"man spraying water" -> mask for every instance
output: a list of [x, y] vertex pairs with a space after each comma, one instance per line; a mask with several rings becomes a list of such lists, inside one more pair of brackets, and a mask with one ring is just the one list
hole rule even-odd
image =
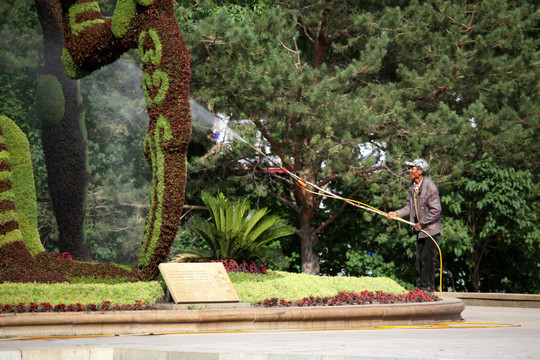
[[[280, 163], [276, 162], [262, 151], [244, 139], [225, 125], [226, 131], [235, 139], [244, 143], [293, 178], [296, 185], [300, 186], [303, 190], [320, 196], [324, 196], [344, 201], [351, 205], [413, 226], [418, 233], [417, 238], [417, 268], [419, 276], [417, 283], [419, 288], [433, 293], [435, 289], [434, 283], [435, 257], [439, 253], [441, 266], [440, 271], [442, 288], [442, 259], [439, 247], [441, 226], [439, 216], [441, 209], [438, 191], [434, 182], [424, 176], [429, 168], [427, 162], [422, 159], [417, 159], [413, 162], [405, 163], [410, 166], [409, 172], [411, 179], [418, 189], [416, 202], [421, 208], [418, 215], [410, 211], [414, 206], [415, 197], [410, 195], [406, 206], [396, 212], [388, 213], [356, 200], [344, 198], [303, 178], [283, 167]], [[193, 116], [193, 119], [209, 127], [215, 127], [216, 116], [192, 100], [192, 110], [198, 109]], [[404, 219], [397, 214], [410, 215], [410, 221]]]
[[408, 195], [406, 204], [403, 208], [388, 213], [388, 218], [409, 216], [410, 222], [414, 224], [413, 228], [416, 233], [417, 239], [416, 268], [418, 275], [416, 286], [420, 289], [431, 293], [435, 291], [434, 279], [437, 254], [440, 241], [441, 223], [440, 215], [442, 209], [438, 189], [434, 181], [426, 177], [428, 169], [428, 163], [423, 159], [416, 159], [412, 162], [404, 163], [409, 166], [409, 177], [412, 181], [409, 187]]

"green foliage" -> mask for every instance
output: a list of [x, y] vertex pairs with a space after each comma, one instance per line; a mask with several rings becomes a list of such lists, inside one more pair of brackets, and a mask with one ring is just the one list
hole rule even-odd
[[275, 240], [291, 234], [295, 231], [276, 215], [269, 215], [267, 207], [257, 210], [250, 209], [249, 199], [245, 199], [234, 203], [227, 199], [221, 192], [216, 197], [212, 197], [209, 193], [203, 192], [202, 197], [204, 204], [209, 208], [212, 222], [199, 219], [194, 221], [193, 230], [203, 239], [210, 248], [212, 259], [218, 260], [223, 259], [232, 259], [238, 262], [245, 260], [251, 260], [259, 258], [264, 261], [272, 260], [268, 254], [271, 250], [264, 246]]
[[38, 125], [36, 118], [37, 114], [31, 111], [34, 103], [34, 90], [36, 77], [41, 68], [42, 60], [42, 37], [33, 0], [7, 0], [0, 3], [0, 79], [2, 85], [0, 89], [0, 114], [7, 116], [14, 121], [26, 132], [30, 124]]
[[[487, 153], [497, 168], [514, 168], [517, 178], [528, 171], [533, 183], [538, 182], [538, 128], [539, 38], [536, 30], [540, 13], [536, 6], [527, 1], [478, 3], [439, 0], [431, 3], [408, 2], [396, 7], [387, 2], [338, 2], [330, 9], [325, 1], [291, 1], [257, 13], [246, 11], [240, 22], [229, 6], [221, 7], [213, 2], [203, 2], [196, 12], [187, 6], [179, 11], [189, 19], [183, 27], [186, 40], [193, 48], [193, 95], [216, 111], [231, 114], [231, 125], [236, 119], [264, 120], [258, 128], [270, 145], [265, 149], [302, 174], [314, 174], [313, 182], [326, 184], [325, 179], [333, 179], [329, 188], [343, 195], [354, 194], [355, 198], [388, 212], [404, 205], [408, 181], [402, 161], [423, 156], [430, 161], [430, 175], [437, 183], [444, 200], [442, 245], [445, 287], [474, 291], [469, 273], [476, 263], [468, 209], [479, 202], [485, 220], [477, 224], [476, 233], [495, 239], [502, 235], [483, 256], [481, 266], [493, 281], [483, 280], [485, 292], [514, 288], [526, 292], [537, 292], [537, 282], [532, 279], [538, 268], [537, 221], [531, 217], [538, 205], [538, 187], [533, 187], [528, 194], [496, 185], [497, 193], [481, 201], [466, 189], [468, 179], [481, 183], [472, 168]], [[408, 283], [414, 283], [414, 239], [407, 226], [387, 221], [348, 207], [342, 214], [343, 220], [334, 220], [317, 234], [322, 273], [349, 273], [347, 251], [355, 254], [376, 253], [376, 264], [394, 263], [393, 275]], [[220, 164], [235, 163], [234, 158], [247, 159], [256, 171], [267, 167], [247, 148], [235, 143], [229, 153], [215, 152], [196, 165], [197, 174], [217, 174], [208, 186], [231, 189], [238, 185], [260, 202], [270, 194], [287, 204], [300, 202], [290, 183], [269, 175], [241, 174]], [[323, 23], [321, 14], [335, 20], [323, 33], [340, 35], [328, 39], [324, 62], [319, 67], [313, 67], [315, 52], [313, 44]], [[324, 205], [298, 208], [320, 210], [310, 223], [315, 228], [340, 212], [340, 202], [324, 199]], [[385, 159], [387, 170], [360, 177], [355, 173]], [[253, 143], [260, 141], [254, 127], [236, 126], [235, 130]], [[353, 150], [369, 141], [375, 149], [384, 151], [384, 158], [378, 157], [376, 151], [366, 155]], [[510, 221], [508, 214], [529, 208], [530, 214]], [[284, 243], [287, 255], [299, 254], [298, 245]], [[495, 271], [495, 264], [523, 263], [523, 267], [500, 266], [501, 271]], [[500, 259], [507, 250], [521, 260]], [[199, 182], [191, 191], [197, 192], [205, 186]], [[213, 39], [200, 46], [205, 35]], [[487, 215], [492, 207], [497, 215]], [[520, 281], [522, 271], [528, 275]], [[505, 239], [513, 238], [510, 246]]]
[[279, 299], [284, 298], [288, 300], [298, 300], [311, 295], [323, 297], [326, 296], [333, 296], [342, 291], [350, 291], [360, 292], [364, 290], [371, 291], [380, 291], [389, 292], [395, 294], [401, 294], [406, 293], [405, 289], [392, 280], [387, 278], [361, 277], [347, 277], [343, 276], [333, 277], [316, 276], [305, 274], [296, 274], [277, 271], [271, 271], [263, 275], [257, 274], [235, 273], [229, 273], [230, 278], [241, 301], [253, 303], [268, 298], [275, 297]]
[[484, 213], [483, 219], [478, 217], [475, 219], [484, 222], [478, 235], [480, 239], [499, 237], [509, 242], [513, 236], [513, 230], [529, 232], [533, 224], [531, 215], [535, 213], [528, 196], [533, 189], [532, 176], [528, 171], [516, 171], [512, 168], [497, 168], [490, 157], [485, 156], [482, 160], [473, 165], [474, 179], [464, 179], [464, 187], [469, 200], [476, 200], [470, 203], [474, 205], [480, 213]]
[[[372, 252], [358, 252], [349, 250], [347, 253], [348, 260], [345, 262], [345, 266], [349, 275], [356, 276], [362, 276], [388, 277], [393, 278], [395, 271], [395, 263], [392, 261], [386, 261], [382, 255]], [[400, 279], [393, 279], [399, 283]]]
[[[330, 9], [321, 1], [308, 5], [303, 2], [295, 2], [262, 9], [260, 13], [250, 12], [240, 20], [226, 7], [205, 19], [186, 23], [184, 27], [185, 40], [192, 45], [193, 93], [195, 98], [208, 105], [216, 111], [230, 116], [229, 122], [242, 137], [264, 149], [275, 159], [313, 183], [320, 183], [329, 186], [339, 177], [353, 179], [357, 172], [370, 167], [374, 162], [371, 156], [361, 156], [359, 145], [369, 141], [369, 136], [385, 118], [374, 114], [379, 110], [384, 113], [392, 108], [394, 104], [387, 104], [388, 109], [380, 109], [372, 94], [389, 92], [382, 86], [364, 87], [372, 78], [377, 85], [386, 79], [379, 79], [377, 73], [383, 65], [382, 61], [390, 44], [390, 38], [384, 30], [388, 22], [395, 21], [396, 13], [392, 12], [376, 27], [368, 26], [374, 19], [366, 19], [362, 26], [356, 25], [360, 11], [358, 2], [341, 2]], [[257, 175], [274, 166], [254, 154], [250, 147], [238, 145], [233, 150], [250, 165], [244, 176], [235, 174], [242, 187], [261, 198], [270, 195], [289, 207], [296, 218], [298, 232], [305, 250], [302, 254], [302, 266], [309, 262], [316, 273], [318, 268], [317, 252], [312, 248], [320, 234], [315, 234], [318, 224], [312, 221], [321, 207], [321, 199], [301, 192], [288, 177]], [[319, 31], [325, 34], [348, 34], [331, 40], [319, 35]], [[251, 120], [252, 126], [234, 126], [243, 119]], [[199, 40], [206, 37], [215, 39], [198, 47]], [[374, 143], [372, 156], [378, 151], [378, 144]], [[323, 21], [324, 16], [340, 21]]]
[[191, 1], [182, 0], [178, 2], [177, 12], [183, 17], [192, 20], [202, 19], [215, 16], [221, 12], [225, 11], [234, 16], [234, 18], [240, 21], [253, 15], [253, 14], [260, 15], [264, 10], [269, 8], [274, 5], [275, 1], [273, 0], [215, 0], [209, 1], [207, 0], [199, 2], [195, 8]]
[[51, 75], [42, 75], [38, 80], [36, 88], [36, 110], [41, 121], [44, 126], [53, 126], [58, 124], [63, 119], [65, 110], [65, 105], [64, 96], [61, 85], [55, 76]]
[[[533, 235], [538, 233], [538, 215], [535, 211], [538, 200], [532, 174], [526, 170], [516, 171], [513, 167], [496, 165], [490, 156], [484, 155], [482, 159], [470, 166], [461, 182], [460, 196], [446, 195], [442, 197], [443, 204], [447, 204], [455, 216], [463, 215], [466, 221], [450, 221], [447, 249], [454, 249], [451, 253], [458, 257], [466, 257], [465, 266], [475, 290], [503, 289], [510, 291], [538, 291], [539, 287], [538, 277], [540, 273], [534, 257], [538, 252], [540, 245], [539, 239]], [[518, 253], [524, 257], [520, 262], [527, 262], [530, 255], [532, 262], [525, 274], [510, 270], [515, 267], [515, 257]]]
[[[437, 183], [444, 199], [442, 244], [445, 288], [474, 291], [468, 270], [474, 265], [467, 211], [472, 200], [465, 189], [465, 179], [482, 182], [471, 170], [484, 154], [491, 154], [495, 168], [513, 168], [516, 174], [528, 170], [534, 184], [538, 183], [538, 88], [538, 7], [529, 1], [467, 3], [463, 1], [409, 2], [405, 3], [336, 1], [328, 15], [334, 27], [326, 33], [340, 35], [327, 49], [329, 78], [309, 69], [314, 52], [311, 40], [315, 38], [323, 2], [289, 1], [279, 8], [269, 1], [201, 1], [196, 8], [189, 1], [180, 1], [175, 11], [193, 55], [192, 94], [218, 112], [234, 115], [231, 119], [266, 118], [265, 126], [283, 142], [267, 149], [291, 155], [293, 130], [284, 120], [292, 114], [315, 114], [314, 118], [299, 117], [297, 131], [304, 143], [302, 164], [310, 164], [320, 174], [316, 154], [332, 174], [330, 163], [344, 181], [332, 183], [329, 188], [346, 196], [364, 185], [354, 198], [387, 211], [402, 207], [408, 183], [401, 161], [422, 155], [430, 161], [430, 175]], [[80, 85], [85, 97], [92, 177], [86, 230], [97, 260], [133, 261], [143, 225], [136, 221], [139, 208], [125, 203], [146, 207], [142, 188], [151, 176], [140, 150], [146, 124], [138, 55], [130, 52], [115, 69], [105, 68], [85, 78]], [[33, 110], [36, 80], [42, 63], [41, 33], [32, 0], [0, 1], [0, 82], [0, 113], [10, 116], [29, 137], [35, 169], [42, 239], [55, 249], [55, 225], [47, 194], [38, 112]], [[322, 272], [328, 274], [347, 273], [347, 250], [360, 254], [372, 251], [395, 265], [394, 275], [406, 283], [414, 283], [414, 239], [407, 226], [384, 220], [347, 206], [342, 218], [318, 233]], [[214, 150], [209, 156], [190, 159], [186, 199], [188, 204], [201, 204], [200, 191], [222, 191], [232, 198], [247, 197], [293, 223], [298, 215], [268, 194], [277, 193], [290, 200], [291, 184], [268, 174], [238, 172], [237, 159], [247, 160], [259, 171], [263, 166], [250, 148], [234, 143], [230, 152]], [[505, 214], [488, 223], [490, 235], [509, 220], [512, 243], [495, 242], [479, 263], [484, 277], [480, 285], [484, 291], [538, 292], [538, 219], [531, 231], [517, 230]], [[362, 154], [346, 151], [368, 140], [385, 151], [387, 171], [379, 171], [365, 178], [355, 175], [360, 166], [344, 162]], [[347, 106], [330, 86], [335, 68], [348, 70], [339, 76], [349, 101], [356, 100], [361, 106]], [[299, 244], [292, 236], [280, 239], [279, 246], [299, 270]], [[326, 199], [313, 225], [324, 223], [330, 214], [337, 214], [340, 204]], [[305, 93], [297, 103], [298, 85], [304, 83], [308, 95], [319, 103], [303, 113]], [[256, 139], [255, 127], [230, 123], [246, 139]], [[538, 187], [534, 185], [528, 199], [533, 210], [538, 207]], [[188, 247], [192, 239], [187, 235], [178, 240], [176, 252]], [[250, 106], [236, 109], [230, 95]], [[111, 1], [100, 1], [100, 7], [112, 13]], [[299, 68], [292, 38], [301, 50]], [[305, 135], [309, 125], [315, 128], [312, 140]], [[362, 167], [368, 168], [374, 161], [369, 159]], [[204, 155], [204, 147], [197, 149], [198, 156]], [[331, 131], [337, 142], [329, 142]], [[482, 211], [489, 214], [487, 202]], [[203, 43], [211, 52], [208, 58]]]
[[160, 284], [156, 280], [151, 282], [142, 282], [115, 284], [84, 283], [80, 284], [46, 284], [30, 283], [26, 284], [16, 283], [5, 283], [0, 285], [0, 302], [4, 304], [9, 303], [13, 304], [34, 302], [38, 303], [47, 302], [53, 304], [57, 304], [62, 303], [66, 304], [75, 303], [87, 304], [92, 303], [99, 304], [103, 301], [108, 301], [119, 304], [131, 304], [136, 300], [142, 300], [144, 303], [149, 302], [153, 304], [158, 300], [165, 296], [164, 291]]
[[11, 166], [12, 175], [11, 179], [13, 188], [13, 200], [15, 204], [16, 212], [16, 217], [23, 240], [30, 253], [34, 255], [44, 250], [39, 238], [37, 219], [36, 193], [35, 189], [32, 163], [31, 161], [28, 140], [25, 135], [13, 121], [4, 116], [0, 116], [0, 124], [9, 153], [9, 162]]
[[210, 248], [203, 239], [195, 234], [190, 230], [192, 226], [192, 221], [193, 217], [188, 217], [183, 223], [183, 225], [180, 229], [174, 242], [169, 259], [172, 260], [187, 253], [194, 254], [199, 254], [203, 260], [210, 252]]

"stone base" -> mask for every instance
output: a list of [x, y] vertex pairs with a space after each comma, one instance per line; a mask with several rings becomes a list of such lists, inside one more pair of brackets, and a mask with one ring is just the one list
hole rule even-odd
[[48, 336], [56, 337], [86, 335], [157, 334], [189, 332], [277, 330], [308, 329], [350, 329], [383, 326], [410, 325], [421, 325], [461, 320], [461, 312], [466, 308], [462, 300], [454, 298], [443, 298], [442, 301], [430, 303], [375, 305], [269, 308], [250, 307], [246, 308], [158, 310], [132, 311], [84, 312], [0, 314], [0, 338], [18, 338]]
[[442, 294], [445, 297], [452, 297], [461, 299], [465, 305], [474, 306], [487, 306], [510, 307], [540, 308], [540, 295], [532, 294], [494, 293], [447, 292]]

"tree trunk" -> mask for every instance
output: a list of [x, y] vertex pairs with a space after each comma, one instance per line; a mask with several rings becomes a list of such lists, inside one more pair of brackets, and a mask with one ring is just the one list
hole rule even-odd
[[[74, 259], [85, 260], [90, 259], [90, 252], [84, 241], [83, 225], [85, 218], [85, 204], [88, 180], [86, 153], [86, 144], [83, 106], [79, 101], [78, 81], [72, 80], [66, 76], [61, 59], [63, 44], [63, 39], [61, 27], [61, 9], [58, 1], [41, 1], [36, 0], [35, 4], [43, 32], [44, 46], [44, 63], [43, 74], [48, 75], [53, 79], [46, 82], [40, 82], [41, 89], [37, 90], [38, 96], [42, 94], [42, 99], [38, 99], [38, 110], [42, 123], [42, 139], [47, 171], [47, 178], [50, 196], [59, 231], [59, 248], [61, 252], [69, 252]], [[59, 116], [55, 111], [59, 107], [63, 107], [63, 116]], [[52, 90], [58, 83], [62, 91], [56, 92]]]
[[472, 256], [474, 264], [472, 268], [473, 269], [470, 269], [471, 278], [471, 282], [473, 287], [474, 292], [480, 292], [479, 286], [480, 282], [480, 264], [482, 257], [482, 253], [484, 253], [479, 251], [481, 250], [474, 250]]
[[451, 287], [453, 292], [454, 292], [458, 291], [456, 290], [455, 279], [452, 272], [447, 268], [445, 268], [445, 270], [447, 273], [451, 283]]
[[471, 281], [473, 288], [474, 292], [480, 292], [479, 287], [480, 278], [479, 271], [477, 266], [474, 266], [473, 270], [471, 272]]
[[316, 198], [311, 194], [306, 193], [303, 189], [296, 190], [302, 204], [299, 210], [299, 220], [300, 226], [297, 232], [300, 238], [301, 244], [301, 269], [302, 273], [314, 275], [319, 275], [320, 273], [319, 255], [314, 249], [314, 248], [318, 242], [318, 238], [314, 228], [310, 223], [315, 214], [314, 209]]
[[313, 232], [313, 228], [308, 225], [302, 227], [298, 233], [301, 241], [301, 269], [302, 273], [314, 275], [320, 275], [319, 255], [313, 250], [318, 241], [317, 236]]

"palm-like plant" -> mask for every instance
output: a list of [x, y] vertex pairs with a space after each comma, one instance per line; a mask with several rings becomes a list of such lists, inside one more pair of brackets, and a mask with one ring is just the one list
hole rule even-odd
[[251, 210], [247, 198], [234, 203], [229, 200], [221, 193], [214, 197], [204, 191], [201, 196], [203, 201], [211, 213], [212, 221], [206, 221], [196, 218], [193, 223], [193, 229], [207, 244], [210, 248], [210, 254], [204, 256], [200, 253], [181, 254], [172, 261], [177, 262], [195, 259], [206, 258], [217, 260], [226, 259], [232, 259], [237, 261], [260, 259], [264, 261], [273, 261], [273, 250], [263, 247], [275, 239], [293, 234], [293, 228], [276, 215], [268, 215], [268, 209], [264, 208], [257, 210]]

